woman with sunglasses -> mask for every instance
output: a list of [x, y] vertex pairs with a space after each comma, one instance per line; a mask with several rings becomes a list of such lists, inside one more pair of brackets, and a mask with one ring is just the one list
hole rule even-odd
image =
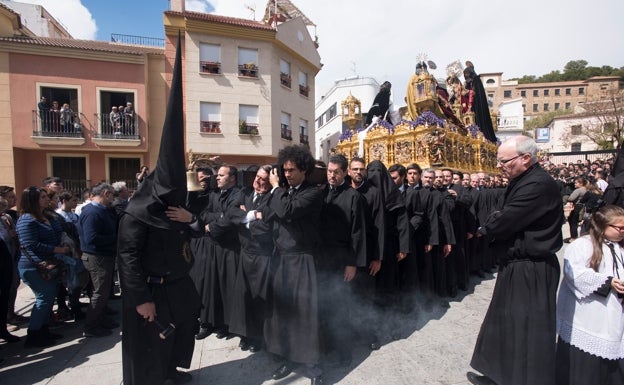
[[37, 270], [37, 263], [46, 260], [55, 260], [55, 255], [69, 253], [69, 246], [60, 246], [62, 230], [60, 223], [50, 216], [46, 211], [50, 203], [50, 198], [45, 190], [37, 187], [30, 187], [23, 191], [20, 201], [20, 216], [16, 227], [21, 248], [18, 268], [22, 281], [31, 288], [35, 296], [35, 303], [32, 309], [25, 347], [44, 347], [53, 345], [55, 340], [63, 337], [58, 334], [51, 333], [48, 328], [52, 308], [57, 291], [58, 282], [54, 280], [44, 280]]
[[624, 384], [624, 208], [612, 205], [601, 207], [593, 216], [589, 225], [589, 234], [579, 238], [569, 245], [565, 251], [564, 264], [564, 277], [559, 292], [557, 307], [557, 329], [558, 335], [556, 365], [557, 385], [609, 385]]

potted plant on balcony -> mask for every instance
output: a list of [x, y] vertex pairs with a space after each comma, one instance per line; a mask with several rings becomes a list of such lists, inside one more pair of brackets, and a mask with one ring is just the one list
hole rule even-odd
[[219, 74], [220, 72], [220, 62], [206, 61], [207, 62], [202, 62], [202, 68], [203, 72], [205, 72], [213, 74]]
[[249, 62], [242, 65], [242, 76], [257, 77], [257, 67], [255, 63], [253, 62]]
[[281, 84], [289, 88], [291, 87], [291, 78], [289, 74], [282, 72], [280, 72], [280, 80]]
[[300, 84], [299, 86], [299, 90], [300, 94], [307, 97], [309, 92], [309, 87], [305, 85]]

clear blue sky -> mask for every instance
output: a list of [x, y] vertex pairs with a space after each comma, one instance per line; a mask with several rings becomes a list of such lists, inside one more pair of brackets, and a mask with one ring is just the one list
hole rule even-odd
[[98, 29], [96, 39], [108, 41], [110, 40], [111, 33], [152, 37], [160, 38], [164, 38], [163, 17], [163, 12], [169, 9], [169, 0], [128, 0], [124, 1], [82, 0], [82, 3], [89, 9], [97, 23]]

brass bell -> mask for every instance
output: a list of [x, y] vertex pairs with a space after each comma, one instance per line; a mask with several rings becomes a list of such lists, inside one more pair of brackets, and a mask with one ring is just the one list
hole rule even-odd
[[197, 176], [197, 172], [192, 170], [190, 170], [186, 172], [187, 187], [187, 191], [191, 192], [194, 191], [202, 191], [203, 189], [199, 183], [198, 180]]

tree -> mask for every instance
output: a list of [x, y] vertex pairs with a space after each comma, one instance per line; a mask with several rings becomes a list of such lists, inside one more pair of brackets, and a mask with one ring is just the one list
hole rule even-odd
[[[624, 144], [624, 90], [619, 89], [608, 92], [607, 97], [584, 103], [582, 107], [583, 112], [577, 115], [582, 122], [581, 127], [580, 135], [595, 143], [601, 149], [620, 149]], [[567, 144], [573, 140], [572, 131], [561, 137]]]

